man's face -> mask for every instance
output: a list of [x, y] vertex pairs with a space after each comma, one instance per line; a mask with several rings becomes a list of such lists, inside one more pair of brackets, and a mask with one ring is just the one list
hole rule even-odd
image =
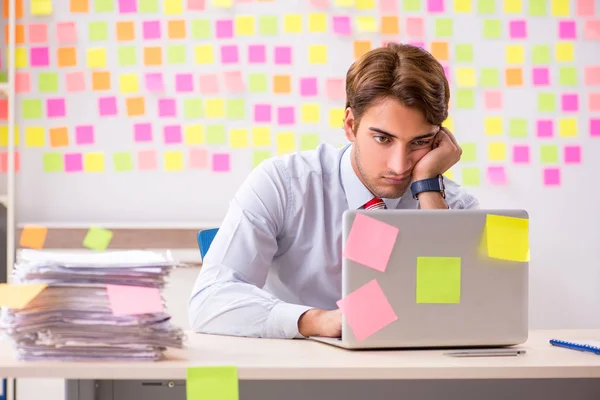
[[406, 107], [396, 100], [391, 98], [387, 98], [378, 102], [364, 113], [357, 130], [356, 122], [350, 107], [346, 111], [344, 128], [347, 137], [353, 144], [351, 157], [353, 169], [363, 184], [376, 196], [382, 198], [397, 198], [403, 195], [412, 181], [412, 171], [417, 162], [430, 151], [439, 127], [428, 123], [420, 111], [416, 109]]

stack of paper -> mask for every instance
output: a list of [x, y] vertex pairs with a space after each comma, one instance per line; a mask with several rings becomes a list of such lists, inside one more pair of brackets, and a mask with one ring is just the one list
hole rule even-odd
[[[167, 347], [182, 348], [184, 339], [183, 331], [171, 323], [171, 317], [165, 310], [161, 291], [171, 270], [178, 264], [169, 255], [146, 251], [130, 251], [76, 254], [53, 253], [33, 250], [22, 250], [18, 253], [14, 276], [14, 284], [4, 286], [4, 298], [12, 298], [6, 302], [1, 324], [15, 344], [19, 358], [25, 360], [160, 360]], [[13, 296], [5, 294], [7, 290], [13, 290]]]

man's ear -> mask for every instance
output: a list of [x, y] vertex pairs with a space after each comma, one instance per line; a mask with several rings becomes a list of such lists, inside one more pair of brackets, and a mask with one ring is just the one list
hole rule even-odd
[[350, 142], [354, 142], [355, 139], [354, 128], [356, 122], [354, 116], [352, 109], [349, 106], [345, 111], [344, 128], [345, 134], [347, 138]]

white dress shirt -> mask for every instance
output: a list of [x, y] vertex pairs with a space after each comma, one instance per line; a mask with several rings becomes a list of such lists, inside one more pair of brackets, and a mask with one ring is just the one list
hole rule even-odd
[[[232, 199], [229, 209], [209, 250], [205, 256], [189, 302], [189, 317], [192, 328], [198, 332], [242, 336], [276, 338], [301, 338], [298, 328], [298, 318], [310, 308], [337, 309], [336, 302], [341, 296], [341, 273], [342, 213], [349, 209], [358, 209], [374, 197], [354, 173], [350, 160], [351, 144], [339, 149], [323, 143], [316, 150], [285, 155], [267, 160], [253, 170]], [[453, 209], [478, 208], [478, 201], [455, 182], [445, 179], [447, 204]], [[418, 209], [419, 205], [408, 192], [399, 199], [384, 199], [388, 209]]]

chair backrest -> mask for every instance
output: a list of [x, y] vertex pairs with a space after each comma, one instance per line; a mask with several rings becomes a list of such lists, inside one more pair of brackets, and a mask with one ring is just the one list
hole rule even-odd
[[197, 239], [202, 259], [203, 259], [209, 248], [219, 228], [213, 228], [211, 229], [200, 230], [197, 235]]

